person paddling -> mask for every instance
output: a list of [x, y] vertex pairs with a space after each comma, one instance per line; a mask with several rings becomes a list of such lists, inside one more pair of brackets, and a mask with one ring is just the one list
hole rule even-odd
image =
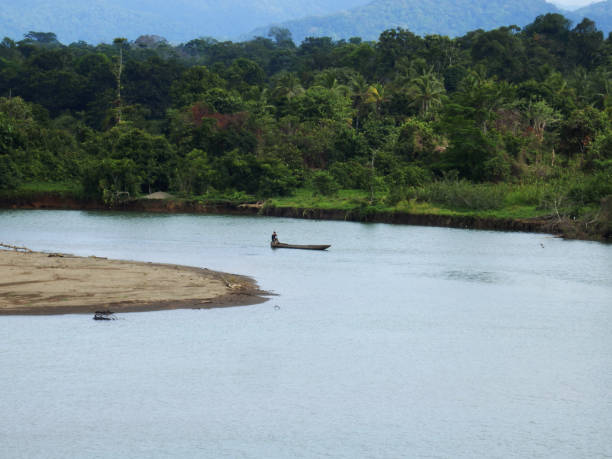
[[272, 243], [278, 243], [278, 239], [277, 234], [275, 231], [272, 234]]

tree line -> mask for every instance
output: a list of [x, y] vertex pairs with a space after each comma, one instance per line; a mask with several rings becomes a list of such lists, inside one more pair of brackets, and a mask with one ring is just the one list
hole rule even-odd
[[267, 36], [239, 43], [200, 38], [174, 46], [159, 36], [143, 36], [132, 42], [119, 38], [109, 44], [59, 43], [53, 33], [31, 32], [18, 42], [6, 37], [0, 44], [0, 189], [15, 189], [28, 182], [78, 182], [86, 194], [111, 200], [120, 193], [137, 194], [163, 190], [186, 195], [245, 194], [257, 197], [284, 196], [305, 185], [326, 194], [341, 188], [367, 190], [371, 195], [399, 199], [412, 187], [440, 180], [523, 183], [558, 179], [562, 176], [581, 177], [573, 192], [585, 203], [594, 203], [612, 191], [612, 33], [606, 38], [588, 18], [574, 26], [559, 14], [546, 14], [523, 28], [510, 26], [488, 31], [476, 30], [454, 39], [437, 35], [421, 37], [401, 28], [384, 31], [377, 41], [307, 38], [297, 46], [286, 29], [272, 28]]

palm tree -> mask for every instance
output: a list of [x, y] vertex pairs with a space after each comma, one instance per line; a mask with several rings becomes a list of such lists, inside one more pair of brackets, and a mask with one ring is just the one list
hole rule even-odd
[[590, 83], [588, 71], [582, 67], [577, 67], [572, 74], [569, 79], [570, 83], [575, 90], [579, 100], [583, 102], [587, 100], [589, 96], [588, 91], [590, 87], [589, 83]]
[[427, 117], [430, 111], [434, 108], [441, 105], [445, 91], [444, 85], [441, 82], [432, 71], [427, 71], [412, 80], [408, 91], [412, 98], [414, 106], [418, 107], [420, 113], [422, 117]]
[[598, 108], [604, 110], [612, 105], [612, 72], [601, 69], [598, 69], [592, 76], [590, 85], [593, 96], [594, 105]]
[[304, 89], [299, 78], [296, 73], [284, 72], [277, 79], [276, 84], [274, 90], [274, 95], [284, 97], [290, 99], [305, 92]]
[[264, 88], [260, 93], [258, 98], [254, 101], [253, 106], [253, 112], [259, 116], [264, 117], [270, 115], [273, 111], [275, 107], [269, 101], [269, 92], [267, 88]]
[[343, 84], [340, 84], [336, 78], [329, 75], [322, 81], [318, 84], [323, 87], [332, 91], [332, 92], [342, 96], [349, 96], [351, 91], [349, 87]]
[[377, 113], [380, 114], [382, 104], [386, 99], [385, 87], [380, 83], [374, 83], [369, 87], [367, 92], [368, 96], [367, 100], [374, 105]]
[[351, 80], [351, 88], [353, 103], [353, 107], [355, 110], [355, 128], [358, 132], [360, 118], [370, 110], [374, 109], [378, 111], [381, 103], [383, 99], [384, 89], [381, 84], [369, 84], [362, 75], [359, 74]]
[[504, 107], [513, 106], [516, 95], [516, 87], [510, 83], [493, 79], [485, 79], [476, 72], [472, 72], [461, 82], [461, 89], [458, 94], [459, 103], [465, 106], [474, 109], [474, 119], [480, 126], [482, 132], [486, 135], [488, 128], [488, 124], [491, 119], [495, 117], [496, 111]]

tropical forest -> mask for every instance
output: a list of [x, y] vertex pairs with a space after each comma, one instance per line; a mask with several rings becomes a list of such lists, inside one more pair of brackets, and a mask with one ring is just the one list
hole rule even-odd
[[380, 215], [436, 215], [490, 219], [537, 220], [569, 236], [607, 239], [612, 234], [612, 33], [606, 37], [588, 18], [575, 25], [560, 14], [545, 14], [523, 28], [511, 25], [488, 31], [475, 30], [457, 38], [435, 35], [420, 36], [401, 28], [386, 30], [374, 41], [307, 38], [297, 45], [287, 29], [273, 26], [267, 35], [239, 43], [203, 37], [176, 45], [157, 35], [144, 35], [131, 42], [124, 38], [96, 45], [80, 42], [63, 45], [52, 32], [29, 32], [23, 39], [5, 37], [0, 44], [0, 200], [14, 201], [36, 195], [59, 195], [116, 208], [160, 191], [178, 202], [234, 206], [255, 205], [262, 209], [334, 210], [364, 221]]

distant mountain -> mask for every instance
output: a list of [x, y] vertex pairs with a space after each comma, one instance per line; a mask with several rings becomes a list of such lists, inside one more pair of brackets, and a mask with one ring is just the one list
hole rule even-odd
[[62, 43], [83, 40], [93, 44], [103, 41], [109, 42], [116, 37], [125, 37], [132, 40], [143, 34], [154, 34], [163, 36], [171, 42], [183, 42], [202, 36], [208, 36], [220, 39], [235, 39], [255, 28], [266, 24], [294, 19], [310, 15], [323, 15], [364, 4], [368, 0], [309, 0], [305, 7], [303, 0], [226, 0], [221, 2], [210, 0], [47, 0], [2, 0], [0, 11], [0, 41], [4, 35], [19, 41], [28, 31], [55, 32]]
[[[561, 13], [573, 19], [583, 11], [601, 11], [600, 17], [610, 17], [610, 0], [580, 9], [573, 14], [559, 9], [554, 5], [543, 0], [375, 0], [365, 5], [335, 14], [288, 21], [276, 25], [290, 29], [297, 44], [307, 36], [329, 36], [335, 39], [346, 39], [357, 36], [367, 40], [376, 40], [382, 31], [397, 27], [405, 28], [419, 35], [434, 34], [453, 36], [460, 36], [471, 30], [482, 29], [488, 30], [502, 26], [514, 25], [523, 26], [532, 22], [539, 15], [550, 13]], [[248, 37], [265, 35], [268, 28], [259, 28], [250, 33]]]
[[[544, 0], [284, 0], [226, 0], [222, 2], [210, 0], [63, 0], [2, 0], [0, 11], [0, 41], [5, 35], [18, 41], [29, 31], [56, 33], [60, 42], [67, 44], [81, 39], [93, 44], [112, 41], [114, 37], [125, 37], [131, 40], [146, 34], [163, 36], [172, 43], [185, 42], [202, 36], [235, 40], [267, 35], [270, 23], [291, 29], [295, 43], [299, 43], [307, 36], [330, 36], [336, 39], [358, 36], [368, 40], [377, 39], [381, 31], [400, 26], [419, 34], [438, 34], [457, 36], [478, 28], [489, 29], [511, 24], [524, 25], [533, 21], [537, 15], [562, 11]], [[607, 32], [612, 30], [612, 0], [608, 0], [570, 12], [562, 12], [577, 23], [584, 15], [595, 21], [600, 29]]]
[[608, 0], [602, 2], [593, 4], [579, 9], [573, 12], [572, 18], [576, 21], [580, 20], [585, 16], [596, 23], [598, 29], [604, 31], [605, 34], [612, 32], [612, 0]]

